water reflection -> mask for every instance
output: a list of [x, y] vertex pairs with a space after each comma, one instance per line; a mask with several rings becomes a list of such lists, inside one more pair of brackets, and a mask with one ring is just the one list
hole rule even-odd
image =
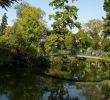
[[102, 91], [104, 95], [103, 99], [101, 100], [110, 100], [110, 85], [107, 85], [107, 84], [103, 86], [102, 89], [104, 91]]
[[15, 74], [15, 72], [6, 74], [2, 72], [3, 75], [0, 76], [0, 100], [110, 100], [108, 99], [110, 96], [110, 87], [106, 85], [107, 86], [103, 86], [99, 83], [78, 83], [63, 81], [55, 79], [53, 79], [48, 77], [40, 76], [34, 73], [26, 72], [25, 73], [19, 72], [19, 74]]
[[50, 60], [52, 60], [52, 66], [49, 70], [49, 74], [56, 76], [58, 76], [62, 78], [74, 79], [86, 81], [100, 81], [108, 79], [110, 79], [110, 62], [102, 60], [96, 59], [91, 59], [82, 57], [78, 58], [80, 57], [54, 57]]
[[[36, 74], [36, 70], [38, 69], [33, 68], [19, 67], [11, 66], [11, 68], [9, 67], [1, 67], [0, 65], [0, 100], [109, 100], [110, 98], [110, 86], [108, 85], [102, 85], [102, 83], [98, 83], [92, 82], [94, 83], [84, 82], [76, 82], [76, 83], [71, 81], [71, 82], [66, 81], [41, 75]], [[85, 67], [85, 62], [79, 62], [79, 64], [77, 60], [77, 62], [73, 62], [76, 67], [72, 66], [74, 65], [70, 63], [72, 65], [68, 65], [68, 67], [70, 66], [69, 70], [78, 71], [73, 75], [79, 75], [80, 79], [81, 78], [79, 74], [81, 74]], [[80, 65], [80, 69], [79, 71], [79, 67]], [[86, 69], [87, 71], [89, 70], [87, 69]], [[81, 67], [83, 66], [83, 68]], [[78, 64], [75, 64], [76, 63]], [[82, 71], [81, 69], [82, 68]], [[89, 77], [90, 79], [90, 76]]]

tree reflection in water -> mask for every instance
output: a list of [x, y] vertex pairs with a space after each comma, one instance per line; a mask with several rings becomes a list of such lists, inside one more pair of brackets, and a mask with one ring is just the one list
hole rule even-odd
[[[13, 71], [8, 69], [4, 67], [1, 71], [0, 69], [0, 96], [6, 95], [5, 96], [9, 99], [8, 100], [110, 100], [108, 99], [110, 96], [110, 87], [107, 85], [102, 87], [101, 84], [93, 83], [95, 84], [89, 83], [78, 83], [70, 82], [59, 80], [54, 79], [38, 75], [35, 73], [34, 72], [36, 71], [32, 71], [26, 70], [22, 68], [22, 72], [19, 68], [13, 69]], [[0, 98], [0, 100], [5, 100], [7, 99], [1, 99], [1, 96]]]
[[101, 100], [110, 100], [110, 85], [105, 84], [105, 85], [102, 86], [103, 91], [102, 91], [104, 95], [103, 99]]
[[[48, 81], [45, 85], [45, 87], [44, 87], [46, 92], [49, 92], [49, 96], [48, 94], [47, 98], [48, 96], [48, 100], [78, 100], [80, 99], [76, 96], [72, 97], [69, 93], [69, 91], [67, 87], [66, 86], [65, 82], [64, 82], [60, 80], [61, 81], [57, 80], [57, 81], [52, 79]], [[73, 92], [73, 94], [74, 94], [74, 93]]]

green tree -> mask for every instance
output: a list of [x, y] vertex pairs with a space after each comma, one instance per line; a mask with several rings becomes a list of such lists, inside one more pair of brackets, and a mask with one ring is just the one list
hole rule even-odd
[[92, 52], [99, 55], [100, 52], [102, 48], [102, 43], [104, 35], [103, 32], [103, 26], [104, 22], [98, 19], [92, 19], [90, 20], [86, 23], [84, 25], [84, 29], [87, 33], [88, 35], [91, 39], [92, 43], [91, 48]]
[[[27, 66], [29, 65], [29, 67], [38, 65], [39, 66], [41, 65], [42, 66], [40, 62], [42, 62], [42, 64], [46, 64], [45, 61], [45, 57], [44, 59], [40, 58], [37, 56], [41, 54], [41, 49], [40, 44], [42, 37], [41, 38], [42, 33], [44, 33], [46, 29], [45, 23], [42, 18], [43, 17], [42, 10], [38, 8], [33, 7], [29, 5], [27, 5], [22, 8], [24, 9], [17, 9], [17, 11], [20, 10], [22, 11], [19, 11], [22, 16], [18, 16], [17, 14], [17, 19], [13, 25], [6, 28], [4, 32], [5, 34], [1, 36], [0, 37], [0, 56], [1, 54], [0, 60], [2, 60], [0, 64], [0, 67], [2, 63], [4, 65], [6, 64], [10, 66], [14, 66], [12, 65], [16, 64], [16, 66], [24, 65]], [[18, 5], [18, 7], [20, 6], [22, 5]], [[40, 67], [37, 67], [38, 68], [40, 69]]]
[[[68, 26], [71, 30], [72, 29], [75, 27], [79, 28], [80, 27], [80, 23], [76, 21], [77, 19], [77, 14], [78, 8], [77, 10], [76, 6], [72, 5], [67, 5], [68, 3], [72, 3], [68, 1], [70, 0], [53, 0], [49, 5], [53, 7], [57, 10], [55, 14], [51, 15], [50, 14], [50, 19], [53, 19], [54, 21], [52, 25], [54, 31], [55, 29], [58, 33], [56, 34], [61, 33], [59, 34], [64, 34], [63, 31], [63, 29], [64, 31], [66, 27], [66, 30]], [[76, 0], [71, 0], [74, 1]]]
[[7, 23], [7, 18], [8, 18], [5, 12], [2, 18], [2, 21], [0, 27], [0, 34], [3, 35], [4, 34], [4, 30], [5, 30], [8, 24]]
[[[50, 20], [53, 19], [54, 21], [51, 26], [52, 26], [53, 30], [51, 30], [51, 36], [50, 34], [49, 39], [47, 36], [47, 41], [45, 42], [48, 42], [49, 43], [46, 43], [45, 47], [47, 50], [47, 44], [49, 49], [50, 47], [50, 51], [54, 50], [53, 49], [51, 49], [50, 44], [53, 45], [54, 49], [55, 47], [54, 51], [57, 53], [57, 52], [61, 50], [61, 52], [58, 52], [61, 53], [66, 52], [64, 51], [62, 52], [62, 50], [72, 49], [74, 47], [72, 46], [71, 46], [73, 41], [72, 37], [70, 36], [72, 36], [72, 32], [69, 30], [75, 29], [73, 28], [78, 28], [80, 27], [80, 23], [76, 21], [77, 19], [77, 13], [78, 9], [75, 7], [77, 6], [71, 5], [68, 4], [72, 2], [69, 2], [69, 0], [53, 0], [49, 5], [53, 7], [54, 7], [55, 11], [56, 10], [55, 14], [51, 15], [50, 16]], [[53, 37], [55, 40], [55, 42], [49, 42], [48, 41], [52, 40]], [[67, 46], [67, 43], [70, 43], [70, 46]], [[56, 37], [58, 38], [55, 38]]]
[[84, 30], [89, 33], [89, 35], [93, 38], [97, 37], [98, 35], [99, 37], [99, 32], [100, 34], [103, 30], [103, 21], [102, 21], [98, 19], [92, 19], [90, 20], [86, 23], [84, 25]]
[[44, 19], [43, 21], [43, 17], [45, 13], [39, 8], [31, 7], [29, 4], [25, 3], [26, 4], [21, 4], [16, 7], [17, 13], [17, 22], [20, 26], [21, 32], [22, 30], [23, 37], [25, 40], [28, 46], [29, 47], [33, 48], [35, 51], [35, 52], [39, 53], [38, 52], [40, 53], [41, 47], [40, 48], [40, 43], [42, 38], [42, 34], [46, 31], [46, 25]]
[[[104, 19], [104, 26], [103, 24], [104, 30], [103, 29], [104, 35], [104, 39], [102, 43], [102, 45], [104, 52], [107, 52], [107, 55], [110, 50], [110, 46], [109, 48], [110, 44], [110, 38], [109, 40], [110, 34], [110, 0], [104, 0], [104, 5], [103, 6], [104, 10], [106, 13], [106, 17]], [[109, 55], [110, 55], [110, 54], [109, 53]]]
[[104, 10], [106, 13], [106, 18], [104, 18], [104, 34], [105, 38], [108, 36], [110, 36], [110, 0], [104, 0], [104, 5], [103, 6]]
[[92, 43], [92, 39], [90, 37], [87, 32], [82, 29], [80, 29], [76, 35], [75, 33], [75, 40], [74, 45], [78, 53], [79, 52], [83, 51], [83, 54], [85, 50], [86, 52], [88, 48], [91, 47]]

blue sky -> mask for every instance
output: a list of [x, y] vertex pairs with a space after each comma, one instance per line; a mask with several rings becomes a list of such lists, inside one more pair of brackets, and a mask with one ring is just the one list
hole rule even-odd
[[[102, 19], [102, 17], [105, 17], [105, 12], [103, 10], [103, 4], [104, 0], [79, 0], [74, 3], [73, 4], [77, 6], [78, 9], [79, 7], [78, 16], [78, 21], [81, 21], [79, 22], [84, 23], [91, 19]], [[48, 23], [48, 27], [49, 25], [50, 27], [51, 21], [48, 20], [48, 15], [52, 13], [54, 13], [54, 12], [51, 7], [48, 6], [50, 5], [48, 5], [50, 1], [53, 1], [51, 0], [21, 0], [27, 2], [33, 6], [40, 7], [41, 9], [45, 11], [46, 15], [44, 18]], [[14, 4], [12, 7], [7, 9], [8, 11], [3, 10], [5, 9], [0, 8], [0, 21], [1, 23], [1, 19], [4, 13], [6, 12], [8, 17], [8, 24], [11, 25], [12, 25], [12, 24], [14, 21], [16, 17], [16, 11], [14, 9]]]

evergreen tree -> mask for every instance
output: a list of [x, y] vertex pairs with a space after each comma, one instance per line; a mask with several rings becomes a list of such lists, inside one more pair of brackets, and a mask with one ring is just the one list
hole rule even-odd
[[3, 15], [1, 24], [0, 29], [0, 34], [4, 34], [4, 30], [6, 29], [7, 25], [7, 18], [8, 18], [5, 12], [4, 15]]

